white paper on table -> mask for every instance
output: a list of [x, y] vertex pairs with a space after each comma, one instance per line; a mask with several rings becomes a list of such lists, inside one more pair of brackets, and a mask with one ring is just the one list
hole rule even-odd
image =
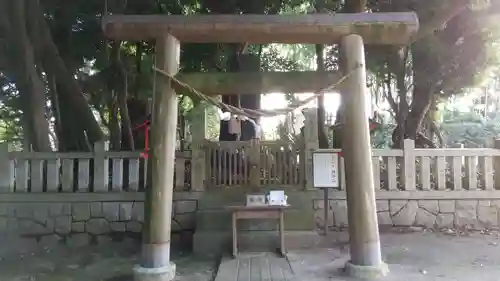
[[270, 191], [269, 193], [269, 197], [268, 202], [269, 200], [269, 205], [284, 205], [288, 204], [286, 202], [287, 197], [284, 192], [283, 190], [277, 190], [275, 191]]

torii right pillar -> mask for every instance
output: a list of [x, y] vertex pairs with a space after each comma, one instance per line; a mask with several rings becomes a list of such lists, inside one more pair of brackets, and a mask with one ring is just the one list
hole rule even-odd
[[363, 40], [361, 36], [353, 34], [342, 38], [340, 44], [344, 75], [349, 75], [342, 86], [344, 92], [342, 97], [345, 107], [345, 123], [343, 135], [343, 151], [345, 164], [348, 213], [348, 223], [350, 242], [350, 260], [345, 267], [348, 275], [359, 278], [370, 279], [385, 276], [389, 271], [387, 266], [382, 260], [377, 216], [372, 167], [372, 155], [369, 130], [367, 105], [368, 95], [366, 84], [366, 72]]

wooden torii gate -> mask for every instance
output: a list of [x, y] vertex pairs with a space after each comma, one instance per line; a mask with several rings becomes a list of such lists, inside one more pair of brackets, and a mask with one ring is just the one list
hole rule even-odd
[[[353, 70], [343, 85], [343, 101], [346, 107], [345, 130], [343, 134], [346, 175], [351, 258], [345, 269], [353, 276], [371, 276], [384, 274], [388, 271], [381, 258], [371, 163], [371, 152], [365, 103], [366, 99], [366, 74], [363, 44], [405, 45], [418, 30], [418, 17], [413, 13], [376, 13], [287, 15], [199, 15], [191, 16], [169, 15], [113, 15], [103, 17], [103, 29], [108, 38], [124, 40], [156, 39], [156, 66], [172, 77], [179, 72], [180, 42], [203, 43], [233, 43], [246, 42], [252, 44], [279, 43], [333, 44], [341, 43], [344, 69]], [[154, 91], [151, 145], [151, 161], [152, 185], [146, 192], [144, 236], [140, 264], [134, 268], [134, 278], [138, 281], [172, 281], [175, 276], [175, 265], [170, 260], [170, 240], [176, 131], [177, 119], [177, 103], [175, 91], [170, 77], [156, 73], [156, 87]], [[296, 80], [296, 77], [287, 77], [286, 82]], [[225, 92], [217, 88], [214, 93], [220, 94]], [[304, 77], [313, 74], [295, 74]], [[301, 78], [304, 84], [312, 82]], [[239, 92], [231, 90], [230, 95]], [[286, 88], [287, 83], [281, 85]]]

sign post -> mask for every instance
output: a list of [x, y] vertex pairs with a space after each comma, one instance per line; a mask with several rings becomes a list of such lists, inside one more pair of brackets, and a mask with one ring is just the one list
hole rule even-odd
[[339, 163], [338, 159], [340, 151], [330, 151], [332, 150], [324, 151], [318, 150], [313, 153], [313, 187], [323, 189], [324, 193], [324, 235], [326, 236], [328, 232], [329, 195], [329, 188], [339, 188], [339, 168], [338, 170]]

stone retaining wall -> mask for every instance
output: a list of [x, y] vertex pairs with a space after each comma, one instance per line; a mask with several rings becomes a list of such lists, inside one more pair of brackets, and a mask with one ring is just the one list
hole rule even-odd
[[[0, 234], [36, 239], [43, 242], [47, 240], [52, 241], [57, 240], [64, 243], [82, 245], [101, 242], [111, 239], [121, 239], [125, 237], [140, 239], [144, 218], [144, 201], [122, 201], [120, 202], [72, 202], [68, 203], [58, 202], [0, 202]], [[197, 200], [176, 200], [174, 203], [172, 227], [173, 234], [185, 231], [193, 232], [197, 204]], [[26, 194], [28, 199], [31, 194]]]
[[[499, 220], [500, 200], [488, 200], [484, 199], [474, 200], [469, 199], [459, 200], [377, 200], [377, 206], [378, 220], [380, 225], [402, 226], [420, 226], [431, 228], [469, 227], [474, 229], [496, 227], [500, 226]], [[347, 226], [347, 205], [345, 200], [329, 200], [330, 214], [327, 222], [330, 226], [341, 227]], [[324, 204], [322, 200], [314, 200], [315, 218], [316, 224], [319, 229], [324, 226], [324, 213], [323, 208]]]

